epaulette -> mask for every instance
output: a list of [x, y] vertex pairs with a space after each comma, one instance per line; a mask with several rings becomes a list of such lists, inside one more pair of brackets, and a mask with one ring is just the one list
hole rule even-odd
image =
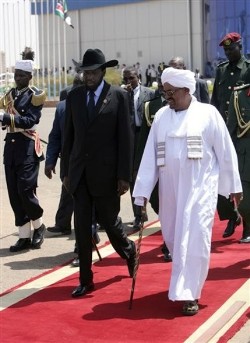
[[245, 84], [238, 86], [234, 87], [235, 92], [236, 91], [244, 89], [250, 87], [250, 84]]
[[32, 99], [31, 101], [32, 105], [36, 106], [40, 106], [44, 104], [46, 97], [45, 91], [39, 89], [33, 86], [30, 86], [29, 88], [32, 92], [33, 94]]

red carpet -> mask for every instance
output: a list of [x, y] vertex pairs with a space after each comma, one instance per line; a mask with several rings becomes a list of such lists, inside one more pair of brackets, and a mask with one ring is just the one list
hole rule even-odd
[[[160, 247], [162, 240], [160, 232], [143, 239], [141, 249], [141, 261], [137, 277], [132, 311], [128, 309], [131, 284], [124, 261], [114, 254], [97, 263], [93, 267], [96, 290], [83, 298], [71, 299], [71, 292], [78, 283], [78, 273], [46, 288], [23, 300], [1, 312], [1, 343], [19, 343], [86, 342], [147, 342], [182, 343], [210, 317], [249, 277], [247, 245], [236, 243], [241, 235], [242, 227], [238, 228], [236, 234], [231, 238], [225, 239], [221, 238], [225, 223], [216, 222], [213, 235], [212, 254], [209, 275], [203, 291], [198, 315], [191, 317], [182, 317], [181, 312], [181, 303], [168, 301], [167, 294], [171, 264], [163, 262]], [[246, 320], [248, 314], [246, 313], [235, 325], [233, 331], [228, 330], [228, 336], [236, 333]]]

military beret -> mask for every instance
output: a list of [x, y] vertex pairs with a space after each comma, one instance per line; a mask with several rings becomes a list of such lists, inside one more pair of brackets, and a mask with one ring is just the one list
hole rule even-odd
[[219, 44], [219, 46], [221, 46], [225, 47], [229, 46], [233, 43], [236, 43], [240, 41], [241, 39], [241, 37], [239, 33], [233, 32], [231, 33], [229, 33], [225, 36], [224, 37]]

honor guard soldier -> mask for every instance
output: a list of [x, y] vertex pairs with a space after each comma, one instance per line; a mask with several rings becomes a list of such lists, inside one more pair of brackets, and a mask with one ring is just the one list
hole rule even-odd
[[[228, 122], [227, 126], [235, 146], [238, 158], [240, 176], [243, 189], [243, 198], [238, 209], [243, 221], [243, 232], [242, 237], [239, 241], [239, 243], [250, 243], [250, 77], [249, 80], [249, 84], [244, 85], [234, 88], [234, 90], [230, 100]], [[249, 71], [249, 77], [250, 75], [250, 69]]]
[[[231, 95], [234, 87], [246, 83], [246, 75], [250, 65], [250, 61], [246, 59], [241, 52], [242, 48], [241, 37], [239, 33], [233, 32], [228, 34], [220, 41], [219, 46], [223, 47], [226, 56], [228, 60], [217, 65], [215, 80], [211, 100], [211, 104], [215, 106], [221, 114], [226, 123], [228, 119], [228, 109]], [[241, 223], [241, 219], [234, 210], [234, 204], [227, 198], [219, 195], [217, 208], [220, 220], [228, 220], [227, 226], [223, 234], [223, 238], [230, 237], [234, 232], [236, 227]]]
[[[37, 130], [37, 126], [40, 120], [41, 112], [45, 99], [45, 92], [28, 85], [32, 78], [33, 60], [21, 60], [16, 62], [14, 77], [17, 88], [13, 88], [0, 99], [0, 109], [4, 110], [0, 114], [0, 126], [7, 131], [5, 140], [4, 157], [5, 174], [10, 203], [14, 213], [15, 219], [15, 224], [19, 230], [19, 238], [15, 245], [10, 246], [10, 252], [16, 252], [31, 248], [36, 249], [40, 247], [44, 240], [45, 226], [42, 219], [43, 211], [36, 194], [37, 183], [40, 161], [44, 159]], [[31, 238], [31, 226], [34, 229], [32, 239]]]

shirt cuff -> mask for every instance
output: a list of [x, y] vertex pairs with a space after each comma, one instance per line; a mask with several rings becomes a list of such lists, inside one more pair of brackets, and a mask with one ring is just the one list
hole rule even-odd
[[144, 206], [144, 197], [136, 197], [134, 201], [134, 204], [140, 206]]

